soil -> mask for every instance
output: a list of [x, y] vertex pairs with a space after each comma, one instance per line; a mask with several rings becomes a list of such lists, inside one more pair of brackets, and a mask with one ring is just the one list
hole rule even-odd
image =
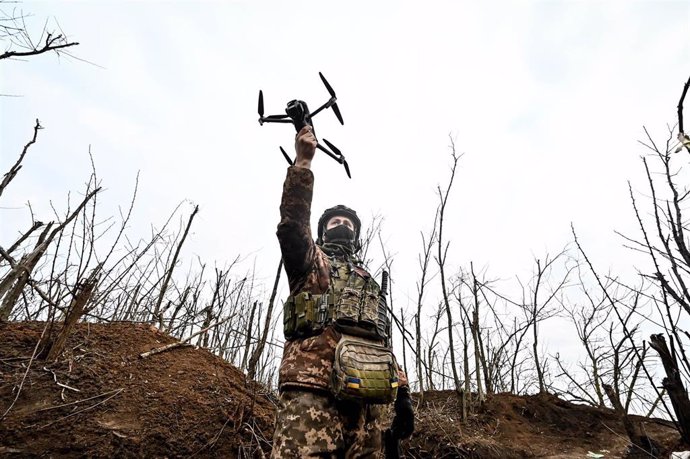
[[[468, 415], [468, 420], [461, 425], [458, 420], [462, 411], [459, 398], [454, 391], [424, 393], [424, 406], [419, 410], [415, 436], [408, 447], [410, 457], [458, 458], [551, 458], [587, 458], [592, 453], [603, 458], [646, 458], [651, 457], [631, 447], [622, 424], [613, 410], [570, 403], [550, 394], [523, 396], [505, 393], [492, 395], [476, 409], [476, 414]], [[669, 452], [690, 449], [680, 444], [680, 436], [670, 422], [633, 416], [634, 420], [640, 422], [643, 431], [656, 442], [658, 453], [655, 457], [669, 457]]]
[[[176, 341], [146, 325], [126, 323], [80, 324], [68, 340], [66, 350], [57, 362], [34, 361], [17, 400], [10, 412], [0, 423], [0, 454], [16, 453], [17, 457], [261, 457], [260, 451], [269, 452], [275, 405], [260, 386], [247, 383], [244, 374], [218, 357], [202, 349], [182, 347], [141, 359], [138, 354]], [[0, 417], [12, 403], [44, 324], [38, 323], [0, 323]]]
[[[147, 325], [129, 323], [79, 324], [70, 337], [64, 352], [55, 363], [32, 357], [44, 327], [44, 323], [0, 323], [0, 457], [132, 457], [163, 458], [190, 457], [257, 458], [270, 456], [276, 397], [272, 392], [247, 379], [241, 371], [206, 350], [189, 346], [177, 348], [142, 359], [138, 355], [176, 340]], [[465, 423], [460, 422], [461, 406], [454, 391], [425, 392], [423, 403], [418, 403], [416, 433], [402, 444], [406, 458], [586, 458], [589, 452], [602, 454], [604, 458], [631, 457], [624, 429], [613, 411], [572, 404], [551, 395], [520, 396], [496, 393], [476, 408]], [[646, 433], [658, 443], [661, 457], [668, 457], [668, 451], [690, 450], [680, 445], [678, 432], [665, 421], [637, 418]]]

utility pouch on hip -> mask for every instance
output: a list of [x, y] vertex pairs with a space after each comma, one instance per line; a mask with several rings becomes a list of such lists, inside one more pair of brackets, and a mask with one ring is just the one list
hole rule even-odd
[[398, 384], [397, 364], [391, 349], [376, 342], [362, 338], [343, 335], [336, 348], [332, 377], [332, 390], [335, 397], [342, 400], [353, 400], [373, 404], [387, 404], [395, 400], [397, 394]]
[[286, 339], [290, 339], [309, 336], [320, 333], [329, 319], [329, 303], [327, 294], [312, 294], [308, 292], [302, 292], [298, 294], [289, 296], [283, 307], [283, 312], [284, 334]]

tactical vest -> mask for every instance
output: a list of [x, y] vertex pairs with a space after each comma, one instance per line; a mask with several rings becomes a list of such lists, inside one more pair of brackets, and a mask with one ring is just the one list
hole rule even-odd
[[385, 298], [381, 293], [379, 285], [371, 276], [358, 273], [351, 262], [330, 258], [330, 283], [328, 291], [322, 294], [313, 294], [309, 292], [302, 292], [288, 297], [284, 304], [283, 316], [284, 334], [287, 340], [319, 334], [324, 328], [332, 323], [342, 332], [352, 335], [375, 339], [383, 339], [387, 344], [389, 337], [390, 319]]

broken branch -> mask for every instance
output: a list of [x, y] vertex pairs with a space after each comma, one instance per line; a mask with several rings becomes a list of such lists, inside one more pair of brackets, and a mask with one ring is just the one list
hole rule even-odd
[[23, 57], [37, 55], [52, 51], [58, 51], [65, 48], [74, 46], [80, 44], [77, 42], [68, 42], [62, 35], [58, 35], [53, 38], [51, 34], [47, 34], [46, 40], [42, 48], [34, 47], [26, 51], [7, 51], [1, 54], [0, 55], [0, 60], [13, 57]]
[[0, 182], [0, 197], [4, 190], [17, 174], [22, 167], [21, 163], [23, 160], [27, 152], [29, 147], [36, 142], [38, 130], [43, 128], [40, 124], [39, 120], [36, 118], [36, 123], [34, 127], [34, 134], [32, 139], [25, 145], [21, 154], [17, 161], [3, 177], [2, 182]]
[[151, 350], [140, 354], [140, 358], [146, 358], [153, 355], [172, 349], [183, 346], [184, 345], [194, 338], [226, 322], [235, 316], [233, 314], [220, 321], [217, 322], [195, 333], [181, 341], [173, 343], [157, 348]]

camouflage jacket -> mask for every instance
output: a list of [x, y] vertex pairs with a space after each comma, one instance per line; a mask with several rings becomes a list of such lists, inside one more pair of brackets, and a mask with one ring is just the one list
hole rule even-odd
[[[284, 266], [288, 279], [290, 291], [292, 295], [302, 292], [321, 294], [327, 292], [330, 282], [330, 259], [313, 240], [310, 225], [311, 206], [314, 180], [313, 173], [308, 169], [293, 166], [288, 168], [287, 176], [284, 183], [280, 211], [281, 219], [277, 229], [277, 235], [280, 244]], [[279, 389], [300, 388], [328, 390], [335, 356], [335, 348], [342, 335], [332, 326], [328, 326], [323, 332], [315, 336], [286, 341], [282, 360], [279, 371]], [[407, 385], [407, 380], [403, 372], [399, 371], [400, 385]], [[363, 268], [357, 267], [357, 271], [364, 275], [369, 276]]]

